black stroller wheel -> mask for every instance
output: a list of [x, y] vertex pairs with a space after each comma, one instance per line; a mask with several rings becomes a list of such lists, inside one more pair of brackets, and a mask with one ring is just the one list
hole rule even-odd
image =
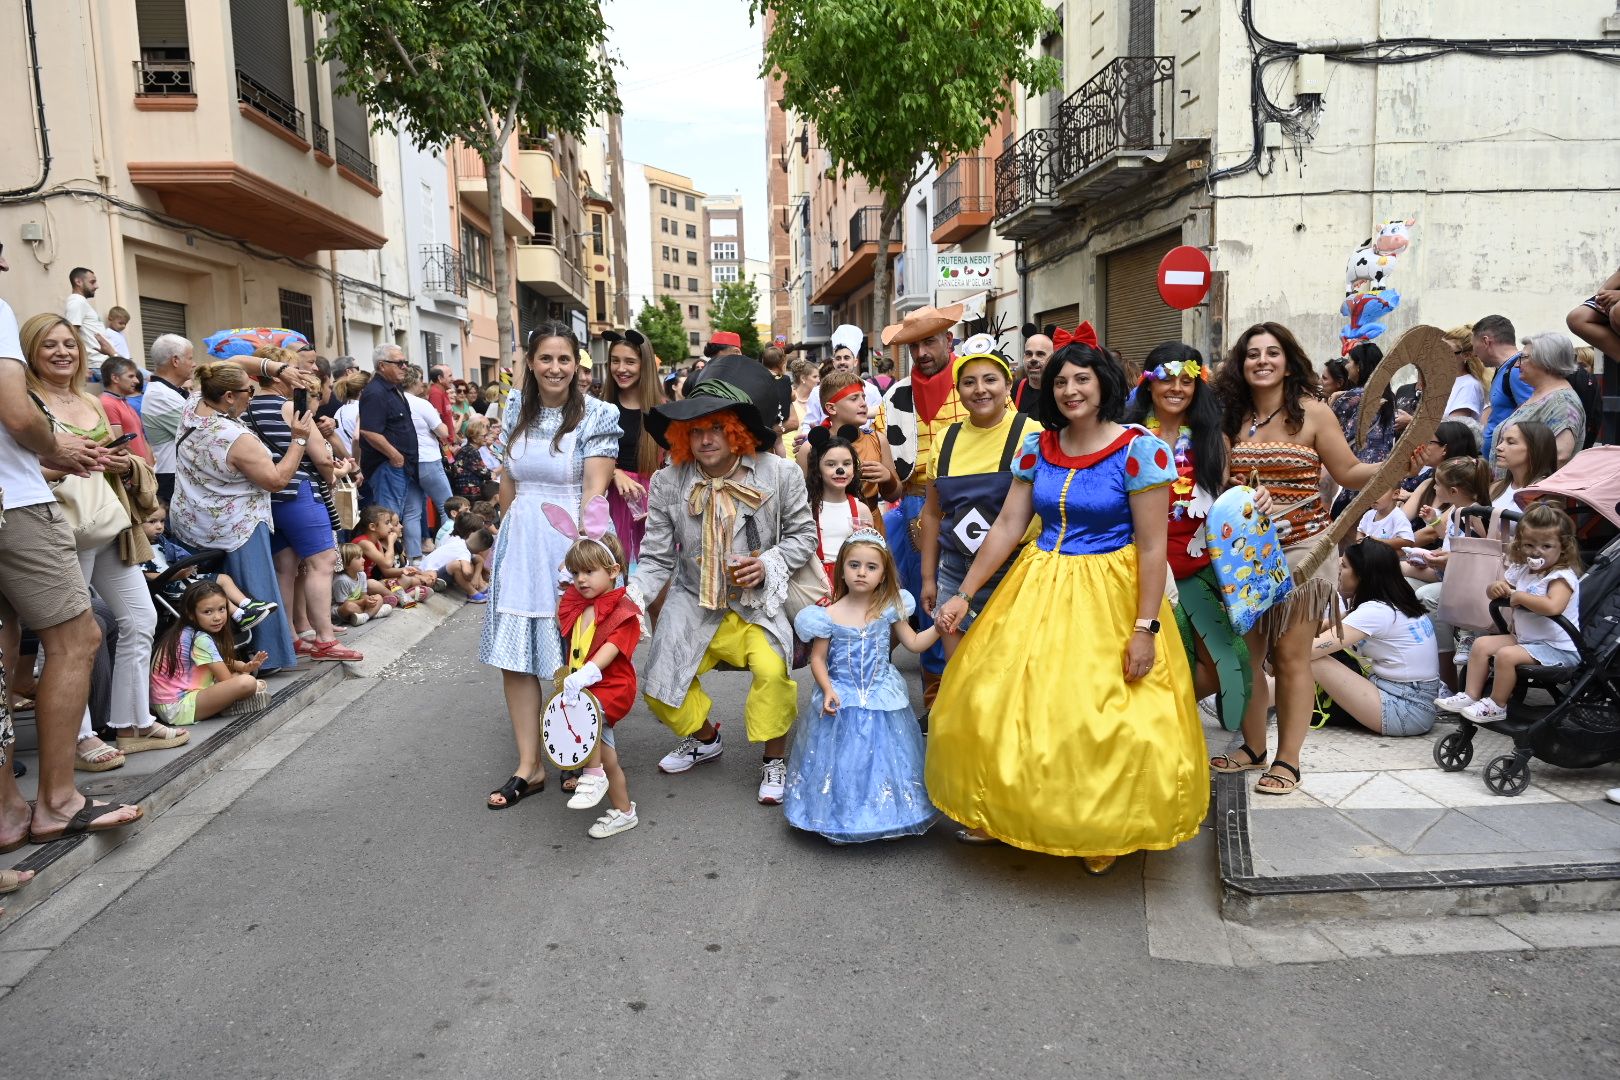
[[1458, 731], [1454, 731], [1447, 734], [1435, 743], [1433, 749], [1434, 760], [1441, 769], [1447, 772], [1463, 771], [1470, 764], [1473, 754], [1472, 739]]
[[1487, 787], [1493, 794], [1508, 797], [1522, 793], [1528, 786], [1530, 778], [1529, 764], [1519, 762], [1514, 755], [1502, 755], [1488, 763], [1484, 772], [1484, 780]]

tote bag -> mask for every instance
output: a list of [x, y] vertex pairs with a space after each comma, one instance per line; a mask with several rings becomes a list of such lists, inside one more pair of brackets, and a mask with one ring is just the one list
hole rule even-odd
[[1450, 557], [1446, 562], [1437, 617], [1442, 622], [1458, 627], [1476, 630], [1492, 630], [1495, 626], [1486, 592], [1489, 585], [1502, 579], [1505, 569], [1505, 525], [1501, 520], [1501, 510], [1493, 511], [1487, 537], [1455, 536], [1450, 543]]
[[55, 496], [74, 535], [76, 550], [82, 552], [98, 549], [110, 543], [131, 526], [130, 515], [110, 485], [115, 481], [103, 473], [93, 473], [87, 477], [68, 475], [54, 485]]

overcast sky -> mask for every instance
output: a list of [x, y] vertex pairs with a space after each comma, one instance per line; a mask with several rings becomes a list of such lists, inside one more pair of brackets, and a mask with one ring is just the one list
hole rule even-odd
[[758, 78], [762, 31], [749, 23], [746, 0], [680, 0], [675, 4], [650, 0], [607, 0], [603, 8], [610, 27], [610, 42], [624, 64], [618, 71], [626, 158], [689, 176], [699, 190], [711, 195], [740, 194], [744, 198], [747, 253], [751, 258], [766, 258], [765, 128], [763, 87]]

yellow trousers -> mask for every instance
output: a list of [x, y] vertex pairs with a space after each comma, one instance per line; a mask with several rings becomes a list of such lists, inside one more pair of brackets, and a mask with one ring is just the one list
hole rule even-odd
[[753, 677], [743, 712], [748, 740], [762, 743], [788, 733], [797, 710], [798, 689], [783, 658], [776, 652], [766, 631], [728, 610], [708, 646], [684, 700], [678, 707], [644, 696], [650, 711], [677, 735], [684, 737], [696, 733], [708, 719], [713, 702], [698, 680], [722, 662], [736, 668], [746, 668]]

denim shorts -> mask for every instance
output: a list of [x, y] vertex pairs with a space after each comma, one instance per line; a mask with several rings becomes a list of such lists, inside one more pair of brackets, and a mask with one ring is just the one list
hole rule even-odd
[[271, 509], [273, 525], [272, 552], [291, 547], [301, 560], [335, 548], [335, 540], [330, 518], [324, 505], [316, 496], [312, 486], [307, 479], [300, 479], [297, 498], [286, 501], [272, 501]]
[[1519, 643], [1535, 660], [1539, 664], [1551, 666], [1563, 666], [1574, 667], [1580, 665], [1580, 657], [1577, 652], [1565, 649], [1550, 641], [1533, 641]]
[[604, 723], [601, 731], [600, 742], [606, 746], [616, 748], [616, 743], [613, 726]]
[[1435, 699], [1443, 693], [1444, 687], [1439, 680], [1416, 682], [1397, 682], [1372, 674], [1367, 677], [1379, 692], [1382, 704], [1381, 731], [1384, 736], [1400, 737], [1427, 734], [1432, 728], [1436, 719]]

